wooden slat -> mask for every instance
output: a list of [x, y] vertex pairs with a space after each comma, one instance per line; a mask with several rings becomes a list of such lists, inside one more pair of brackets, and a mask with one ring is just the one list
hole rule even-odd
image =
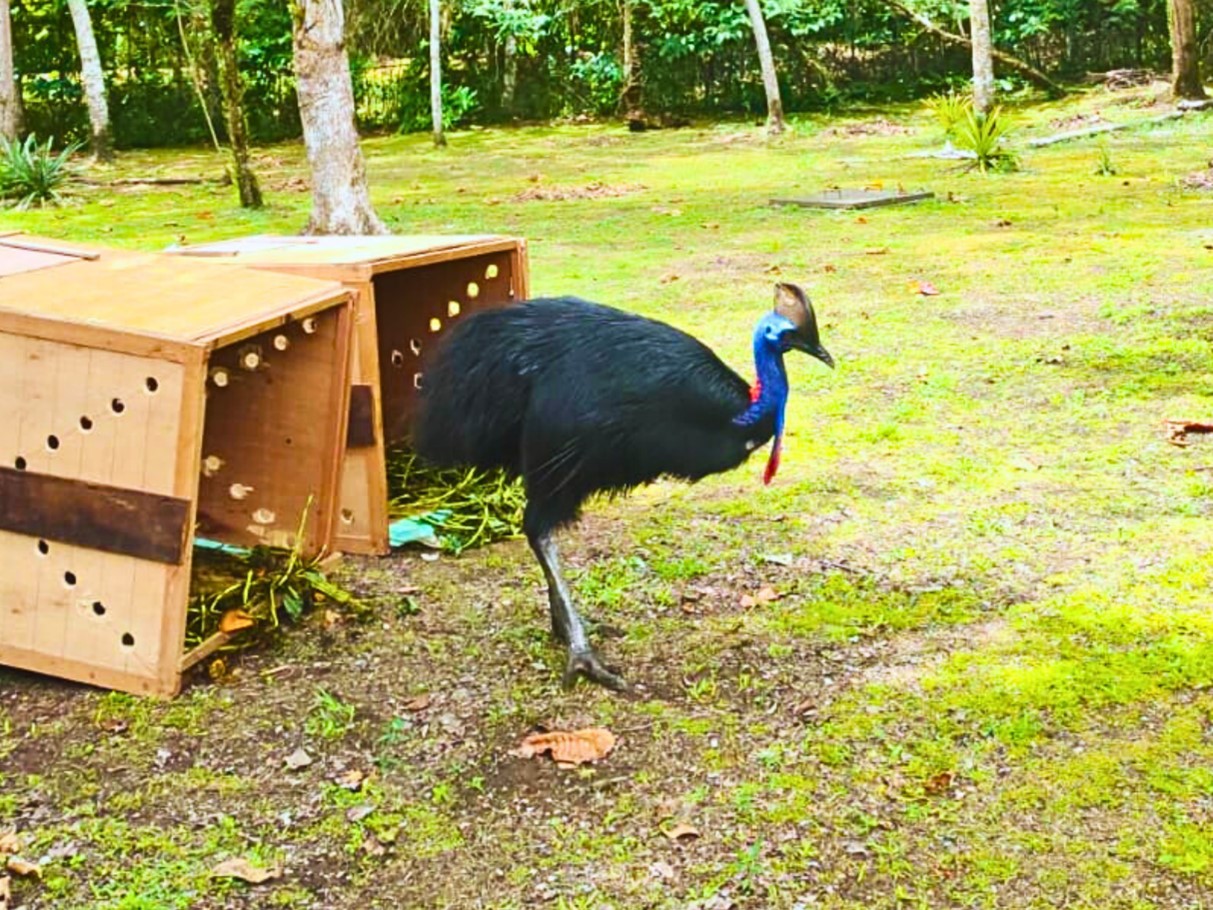
[[9, 468], [0, 466], [0, 529], [58, 542], [174, 565], [182, 562], [189, 530], [190, 502], [182, 499]]
[[94, 260], [100, 257], [100, 252], [85, 248], [68, 246], [44, 241], [7, 236], [0, 242], [0, 246], [22, 250], [88, 260]]

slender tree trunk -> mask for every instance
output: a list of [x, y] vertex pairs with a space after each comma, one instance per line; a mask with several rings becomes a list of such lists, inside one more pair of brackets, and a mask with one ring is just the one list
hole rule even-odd
[[111, 131], [103, 72], [86, 0], [67, 0], [75, 29], [81, 62], [81, 75], [91, 127], [91, 147], [95, 160], [107, 161], [112, 159]]
[[1172, 92], [1176, 99], [1198, 100], [1206, 97], [1200, 74], [1198, 42], [1193, 0], [1168, 0], [1167, 6], [1172, 52]]
[[354, 99], [348, 60], [344, 45], [344, 18], [341, 0], [298, 0], [292, 4], [294, 19], [293, 37], [294, 65], [305, 145], [312, 178], [313, 207], [306, 232], [316, 234], [383, 234], [388, 232], [370, 204], [363, 158], [354, 121]]
[[973, 72], [973, 109], [980, 114], [988, 114], [994, 105], [995, 95], [990, 18], [988, 0], [970, 0], [971, 41]]
[[443, 129], [441, 59], [441, 9], [440, 0], [429, 0], [430, 40], [429, 39], [431, 108], [433, 139], [435, 146], [443, 146], [447, 144]]
[[15, 140], [21, 131], [21, 111], [18, 84], [14, 77], [13, 45], [11, 34], [11, 19], [10, 0], [0, 0], [0, 138]]
[[220, 85], [235, 182], [238, 189], [241, 206], [247, 208], [260, 208], [264, 204], [257, 179], [249, 163], [249, 149], [247, 125], [243, 101], [243, 86], [238, 67], [235, 39], [235, 0], [212, 0], [211, 13], [211, 25], [216, 41]]
[[759, 0], [744, 0], [750, 18], [757, 48], [768, 107], [767, 128], [771, 134], [783, 133], [785, 127], [782, 104], [777, 77], [764, 18]]
[[502, 106], [505, 111], [512, 112], [514, 108], [516, 91], [517, 71], [517, 37], [511, 33], [506, 36], [504, 44], [504, 60], [502, 92]]

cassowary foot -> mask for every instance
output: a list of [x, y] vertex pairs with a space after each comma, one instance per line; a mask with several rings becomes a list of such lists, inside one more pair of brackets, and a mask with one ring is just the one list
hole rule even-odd
[[576, 683], [578, 676], [583, 676], [589, 681], [616, 691], [627, 691], [629, 687], [625, 680], [618, 673], [604, 665], [593, 650], [571, 650], [562, 682], [565, 688], [570, 688]]

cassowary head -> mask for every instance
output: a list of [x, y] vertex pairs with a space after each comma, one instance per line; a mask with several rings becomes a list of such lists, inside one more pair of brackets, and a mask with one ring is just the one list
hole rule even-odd
[[780, 351], [798, 350], [813, 356], [832, 368], [834, 364], [833, 358], [821, 343], [814, 311], [808, 297], [800, 287], [789, 283], [777, 283], [775, 290], [775, 305], [772, 313], [764, 319], [764, 331], [768, 340], [778, 345]]

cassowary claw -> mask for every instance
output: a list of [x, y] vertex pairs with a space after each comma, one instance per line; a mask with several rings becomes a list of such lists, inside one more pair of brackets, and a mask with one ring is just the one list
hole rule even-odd
[[570, 651], [568, 660], [562, 683], [565, 688], [570, 688], [576, 683], [578, 676], [583, 676], [590, 681], [616, 691], [627, 691], [629, 686], [622, 676], [605, 666], [593, 650], [587, 651]]

